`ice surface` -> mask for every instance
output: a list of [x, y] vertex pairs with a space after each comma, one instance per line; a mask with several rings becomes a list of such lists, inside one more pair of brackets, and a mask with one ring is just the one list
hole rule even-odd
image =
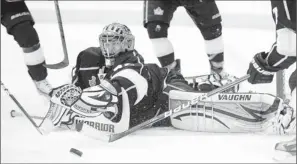
[[[188, 132], [170, 128], [150, 129], [142, 130], [109, 144], [89, 138], [75, 132], [54, 132], [47, 136], [41, 136], [25, 118], [10, 118], [9, 113], [12, 109], [19, 111], [17, 107], [1, 89], [1, 162], [103, 162], [221, 162], [273, 162], [272, 157], [275, 143], [291, 138], [287, 136], [273, 136], [250, 134], [217, 134]], [[30, 114], [42, 116], [46, 113], [49, 104], [46, 99], [38, 94], [26, 71], [21, 51], [11, 36], [7, 36], [5, 28], [1, 27], [1, 80]], [[274, 41], [273, 27], [266, 29], [239, 28], [227, 27], [223, 31], [225, 46], [225, 57], [226, 71], [239, 77], [244, 75], [254, 54], [260, 51], [269, 50]], [[176, 58], [180, 58], [182, 63], [182, 73], [186, 76], [204, 74], [209, 73], [209, 66], [207, 57], [204, 51], [204, 44], [200, 32], [194, 25], [188, 26], [175, 24], [170, 28], [169, 37], [173, 44], [175, 49]], [[104, 25], [100, 22], [91, 24], [75, 22], [69, 23], [65, 20], [64, 27], [67, 45], [71, 65], [75, 64], [77, 54], [82, 50], [90, 46], [98, 46], [98, 35]], [[62, 50], [58, 27], [54, 22], [37, 22], [35, 26], [39, 34], [47, 63], [55, 63], [62, 60]], [[128, 25], [136, 37], [136, 48], [144, 57], [147, 62], [158, 62], [152, 51], [146, 31], [141, 23]], [[71, 66], [59, 70], [49, 70], [49, 80], [55, 87], [70, 81]], [[249, 91], [266, 92], [275, 94], [275, 83], [253, 86], [244, 81], [240, 91]], [[84, 154], [80, 159], [68, 152], [72, 147], [81, 150]], [[220, 2], [223, 11], [227, 11], [228, 5]], [[264, 17], [272, 21], [268, 13]], [[250, 12], [246, 9], [240, 11]], [[142, 14], [140, 9], [138, 14]]]

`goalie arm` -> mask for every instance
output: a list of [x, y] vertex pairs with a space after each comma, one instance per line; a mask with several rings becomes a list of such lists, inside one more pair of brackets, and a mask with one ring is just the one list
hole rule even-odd
[[[114, 127], [112, 133], [119, 133], [126, 130], [130, 127], [131, 108], [140, 102], [146, 94], [148, 89], [148, 83], [146, 79], [135, 70], [128, 68], [120, 70], [113, 75], [110, 81], [102, 80], [100, 84], [92, 87], [87, 88], [79, 92], [74, 92], [79, 96], [66, 105], [63, 101], [71, 95], [70, 90], [78, 90], [79, 88], [72, 85], [66, 85], [57, 92], [54, 95], [51, 100], [51, 106], [47, 115], [46, 118], [51, 118], [54, 127], [58, 127], [62, 125], [66, 125], [69, 126], [75, 124], [74, 118], [80, 118], [80, 120], [84, 122], [86, 121], [96, 123], [105, 124]], [[64, 87], [68, 88], [68, 87], [73, 89], [69, 90]]]
[[[103, 133], [108, 133], [121, 132], [129, 128], [130, 113], [127, 95], [123, 90], [121, 98], [123, 98], [120, 102], [118, 99], [118, 94], [114, 87], [110, 83], [106, 81], [102, 81], [100, 85], [98, 85], [82, 90], [78, 87], [71, 84], [67, 84], [60, 87], [58, 91], [54, 93], [50, 103], [50, 107], [45, 117], [40, 126], [41, 128], [46, 130], [48, 133], [56, 129], [57, 127], [66, 126], [71, 129], [75, 127], [77, 123], [81, 122], [83, 123], [87, 123]], [[121, 108], [117, 108], [120, 103]], [[47, 120], [50, 120], [51, 124], [48, 123]], [[102, 128], [106, 126], [111, 128]]]
[[99, 70], [104, 64], [104, 58], [102, 55], [100, 48], [96, 47], [90, 47], [80, 52], [77, 57], [76, 64], [72, 71], [72, 84], [73, 84], [83, 89], [93, 86], [97, 85], [100, 83], [97, 75]]

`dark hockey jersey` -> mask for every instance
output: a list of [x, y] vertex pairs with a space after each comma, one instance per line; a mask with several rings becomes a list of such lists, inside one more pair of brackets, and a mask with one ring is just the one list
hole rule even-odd
[[294, 30], [295, 32], [296, 30], [296, 0], [288, 0], [284, 1], [276, 0], [271, 0], [271, 4], [272, 10], [273, 19], [277, 22], [277, 29], [283, 28], [286, 27]]
[[[121, 88], [124, 88], [128, 94], [130, 107], [130, 128], [142, 122], [155, 116], [158, 111], [159, 113], [159, 105], [156, 105], [163, 88], [164, 80], [167, 73], [167, 69], [158, 67], [156, 64], [144, 64], [144, 61], [141, 55], [135, 50], [122, 53], [117, 57], [114, 66], [111, 68], [105, 68], [105, 59], [99, 47], [91, 47], [80, 52], [77, 58], [77, 62], [75, 67], [73, 70], [73, 77], [72, 82], [77, 86], [83, 89], [99, 84], [101, 79], [106, 79], [112, 82], [112, 83], [118, 91], [120, 98], [121, 94]], [[119, 116], [112, 120], [116, 122], [119, 121], [121, 114], [121, 101], [118, 105], [119, 109]]]

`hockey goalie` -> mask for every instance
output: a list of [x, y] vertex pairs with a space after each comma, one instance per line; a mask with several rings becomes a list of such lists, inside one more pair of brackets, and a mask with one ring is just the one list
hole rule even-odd
[[[112, 23], [105, 27], [99, 37], [100, 47], [91, 47], [80, 52], [77, 58], [76, 66], [73, 71], [73, 84], [67, 84], [55, 89], [52, 94], [51, 103], [50, 108], [41, 126], [42, 130], [51, 131], [57, 128], [65, 127], [74, 130], [77, 123], [82, 123], [95, 129], [98, 135], [105, 135], [121, 133], [140, 124], [145, 121], [153, 119], [163, 113], [169, 114], [174, 113], [172, 116], [153, 124], [152, 127], [169, 126], [184, 130], [211, 132], [239, 132], [243, 133], [260, 132], [271, 134], [284, 134], [289, 133], [291, 129], [295, 127], [293, 109], [279, 98], [269, 94], [261, 93], [237, 93], [239, 87], [235, 85], [231, 91], [218, 94], [203, 100], [192, 103], [194, 99], [204, 94], [192, 88], [180, 73], [173, 69], [161, 68], [155, 64], [145, 64], [143, 58], [134, 48], [135, 39], [128, 27], [122, 24], [116, 23]], [[225, 84], [229, 81], [220, 81], [218, 83]]]

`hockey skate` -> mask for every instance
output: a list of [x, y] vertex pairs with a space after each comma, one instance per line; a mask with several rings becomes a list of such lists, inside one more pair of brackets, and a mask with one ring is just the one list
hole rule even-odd
[[296, 134], [296, 114], [294, 113], [294, 109], [287, 104], [283, 102], [282, 106], [282, 110], [278, 112], [278, 113], [274, 119], [269, 123], [267, 124], [269, 125], [266, 130], [265, 133], [270, 134], [287, 135], [291, 135]]
[[[201, 92], [208, 92], [212, 90], [227, 84], [237, 79], [235, 76], [230, 75], [227, 73], [223, 71], [222, 71], [219, 73], [212, 71], [210, 75], [206, 76], [208, 77], [204, 79], [202, 79], [202, 81], [197, 84], [194, 84], [195, 88], [196, 89]], [[234, 93], [239, 91], [239, 85], [237, 85], [232, 88], [224, 92]]]
[[50, 96], [53, 89], [51, 85], [50, 84], [47, 79], [43, 79], [45, 80], [38, 81], [34, 81], [35, 84], [37, 89], [41, 94], [45, 95]]
[[181, 73], [180, 63], [180, 59], [176, 59], [174, 63], [176, 63], [173, 65], [175, 66], [171, 68], [167, 68], [168, 70], [168, 72], [167, 77], [165, 82], [168, 83], [169, 83], [169, 81], [174, 79], [179, 80], [185, 82], [186, 85], [187, 83], [187, 81], [186, 81], [184, 76]]
[[275, 145], [275, 154], [273, 158], [276, 162], [281, 163], [296, 163], [296, 137], [289, 141], [286, 141], [280, 142]]
[[284, 104], [284, 110], [281, 112], [282, 116], [280, 120], [281, 122], [284, 133], [285, 134], [290, 134], [288, 135], [295, 134], [296, 136], [296, 111], [291, 107], [287, 104]]

